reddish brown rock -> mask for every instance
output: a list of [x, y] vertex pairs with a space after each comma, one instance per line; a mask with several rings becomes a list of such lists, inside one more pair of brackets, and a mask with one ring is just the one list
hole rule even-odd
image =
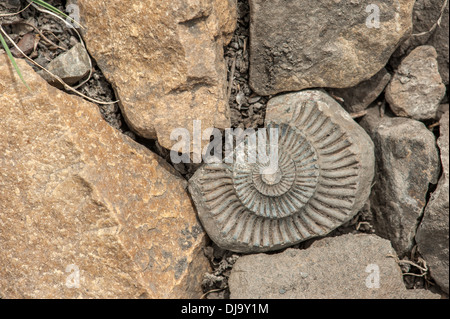
[[[412, 12], [415, 0], [388, 1], [372, 0], [338, 1], [318, 1], [314, 2], [306, 0], [250, 0], [250, 85], [258, 95], [270, 95], [290, 91], [297, 91], [307, 88], [327, 87], [332, 88], [345, 88], [352, 87], [372, 77], [383, 68], [398, 45], [409, 36], [412, 26]], [[379, 13], [379, 21], [374, 17]], [[380, 24], [374, 23], [375, 19]]]
[[[0, 55], [0, 64], [0, 208], [0, 292], [2, 298], [198, 298], [201, 294], [201, 278], [210, 266], [202, 251], [205, 237], [185, 189], [186, 182], [159, 157], [112, 128], [102, 119], [97, 107], [74, 96], [66, 94], [50, 86], [23, 61], [18, 62], [32, 93], [28, 92], [10, 66], [6, 55]], [[77, 269], [80, 278], [77, 286]]]

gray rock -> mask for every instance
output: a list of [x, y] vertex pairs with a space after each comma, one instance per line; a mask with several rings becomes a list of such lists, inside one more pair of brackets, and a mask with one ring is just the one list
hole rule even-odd
[[383, 91], [388, 84], [391, 79], [391, 76], [384, 67], [375, 75], [370, 79], [362, 82], [356, 86], [351, 88], [345, 89], [332, 89], [331, 92], [333, 95], [339, 97], [343, 99], [343, 107], [349, 112], [359, 112], [365, 110]]
[[445, 10], [440, 24], [431, 39], [429, 44], [435, 47], [438, 54], [439, 71], [445, 84], [448, 85], [449, 83], [449, 21], [449, 2], [448, 2]]
[[[89, 72], [91, 67], [90, 64], [90, 58], [86, 50], [82, 44], [78, 43], [68, 51], [61, 54], [49, 63], [46, 67], [47, 70], [58, 76], [68, 84], [73, 85], [85, 77]], [[59, 86], [59, 82], [42, 70], [37, 73], [40, 75], [50, 84]]]
[[378, 109], [374, 108], [363, 118], [360, 124], [367, 130], [375, 145], [376, 161], [377, 166], [373, 189], [370, 198], [370, 204], [374, 217], [374, 226], [377, 234], [390, 240], [399, 255], [403, 256], [413, 247], [415, 233], [426, 203], [426, 197], [430, 183], [436, 185], [439, 174], [439, 158], [434, 136], [421, 122], [405, 118], [394, 118], [386, 117], [380, 118]]
[[[266, 116], [266, 128], [278, 128], [278, 158], [271, 163], [278, 165], [272, 172], [265, 172], [269, 165], [262, 163], [258, 153], [256, 164], [247, 160], [240, 163], [234, 157], [232, 162], [206, 164], [196, 172], [189, 182], [189, 189], [204, 227], [211, 239], [222, 248], [239, 252], [260, 252], [281, 249], [313, 237], [324, 235], [350, 220], [363, 206], [369, 195], [374, 172], [374, 158], [372, 141], [365, 132], [336, 101], [323, 92], [312, 90], [278, 96], [268, 102]], [[248, 136], [242, 145], [248, 145], [249, 140]]]
[[420, 46], [415, 49], [402, 61], [391, 82], [386, 89], [386, 99], [390, 105], [393, 112], [398, 116], [410, 117], [419, 120], [431, 119], [435, 118], [442, 99], [445, 95], [446, 88], [442, 81], [438, 68], [437, 55], [436, 50], [431, 46]]
[[438, 140], [438, 144], [441, 154], [441, 160], [443, 168], [443, 173], [439, 181], [437, 188], [433, 193], [425, 211], [423, 219], [417, 231], [416, 239], [420, 253], [422, 254], [430, 268], [430, 274], [439, 286], [448, 294], [449, 292], [449, 112], [447, 111], [442, 118], [440, 122], [440, 131], [441, 135]]
[[[411, 18], [414, 0], [402, 0], [397, 2], [376, 0], [338, 1], [320, 1], [311, 6], [311, 1], [303, 0], [275, 0], [271, 1], [261, 0], [250, 0], [251, 13], [250, 34], [250, 86], [260, 95], [269, 95], [285, 91], [298, 91], [306, 88], [321, 87], [344, 88], [352, 87], [370, 78], [382, 69], [400, 42], [408, 36], [412, 28]], [[367, 22], [372, 22], [371, 17], [370, 5], [376, 5], [380, 11], [379, 28], [369, 28]]]
[[404, 286], [400, 269], [394, 258], [386, 257], [395, 254], [389, 241], [380, 238], [374, 235], [348, 235], [338, 237], [326, 238], [316, 242], [307, 250], [290, 249], [278, 254], [269, 255], [263, 254], [244, 256], [238, 259], [233, 268], [229, 280], [229, 286], [232, 299], [324, 299], [375, 299], [438, 298], [440, 296], [424, 290], [408, 291]]
[[416, 0], [413, 13], [413, 33], [411, 37], [403, 43], [400, 46], [394, 54], [396, 60], [400, 57], [405, 55], [418, 46], [428, 44], [436, 48], [438, 55], [439, 70], [444, 83], [448, 86], [449, 80], [449, 3], [448, 1], [443, 13], [442, 18], [439, 25], [436, 25], [440, 17], [442, 8], [446, 0]]
[[439, 120], [441, 119], [444, 114], [450, 110], [449, 108], [449, 104], [448, 103], [446, 104], [441, 104], [439, 107], [436, 115], [436, 119]]

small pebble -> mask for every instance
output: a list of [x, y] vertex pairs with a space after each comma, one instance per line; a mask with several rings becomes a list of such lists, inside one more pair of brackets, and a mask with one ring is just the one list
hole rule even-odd
[[249, 99], [248, 102], [251, 104], [253, 104], [259, 101], [260, 101], [261, 97], [259, 95], [258, 97], [254, 97]]
[[231, 47], [237, 50], [239, 49], [239, 44], [236, 42], [232, 42], [230, 45]]

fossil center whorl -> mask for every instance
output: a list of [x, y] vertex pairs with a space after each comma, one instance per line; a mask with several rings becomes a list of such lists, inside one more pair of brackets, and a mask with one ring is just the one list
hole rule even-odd
[[[278, 129], [279, 134], [278, 141], [278, 158], [271, 162], [261, 163], [257, 159], [256, 163], [247, 162], [235, 163], [233, 170], [233, 183], [238, 198], [250, 211], [259, 216], [270, 218], [276, 218], [285, 217], [293, 214], [303, 207], [314, 193], [318, 181], [319, 171], [317, 163], [318, 159], [317, 154], [310, 142], [296, 129], [286, 124], [272, 126]], [[269, 155], [269, 146], [267, 150]]]

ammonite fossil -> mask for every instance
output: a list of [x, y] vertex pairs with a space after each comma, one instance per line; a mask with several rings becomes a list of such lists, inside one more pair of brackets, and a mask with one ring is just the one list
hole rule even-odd
[[[310, 90], [275, 97], [268, 103], [266, 117], [266, 128], [274, 128], [278, 130], [277, 157], [277, 165], [270, 170], [266, 170], [269, 162], [262, 163], [258, 161], [224, 161], [223, 163], [205, 164], [196, 172], [189, 182], [189, 189], [197, 208], [200, 219], [206, 231], [213, 241], [222, 248], [238, 252], [260, 252], [280, 249], [300, 242], [313, 237], [324, 235], [350, 220], [364, 204], [369, 195], [374, 172], [373, 143], [365, 132], [336, 101], [323, 92]], [[249, 137], [245, 137], [244, 145], [249, 146]]]

